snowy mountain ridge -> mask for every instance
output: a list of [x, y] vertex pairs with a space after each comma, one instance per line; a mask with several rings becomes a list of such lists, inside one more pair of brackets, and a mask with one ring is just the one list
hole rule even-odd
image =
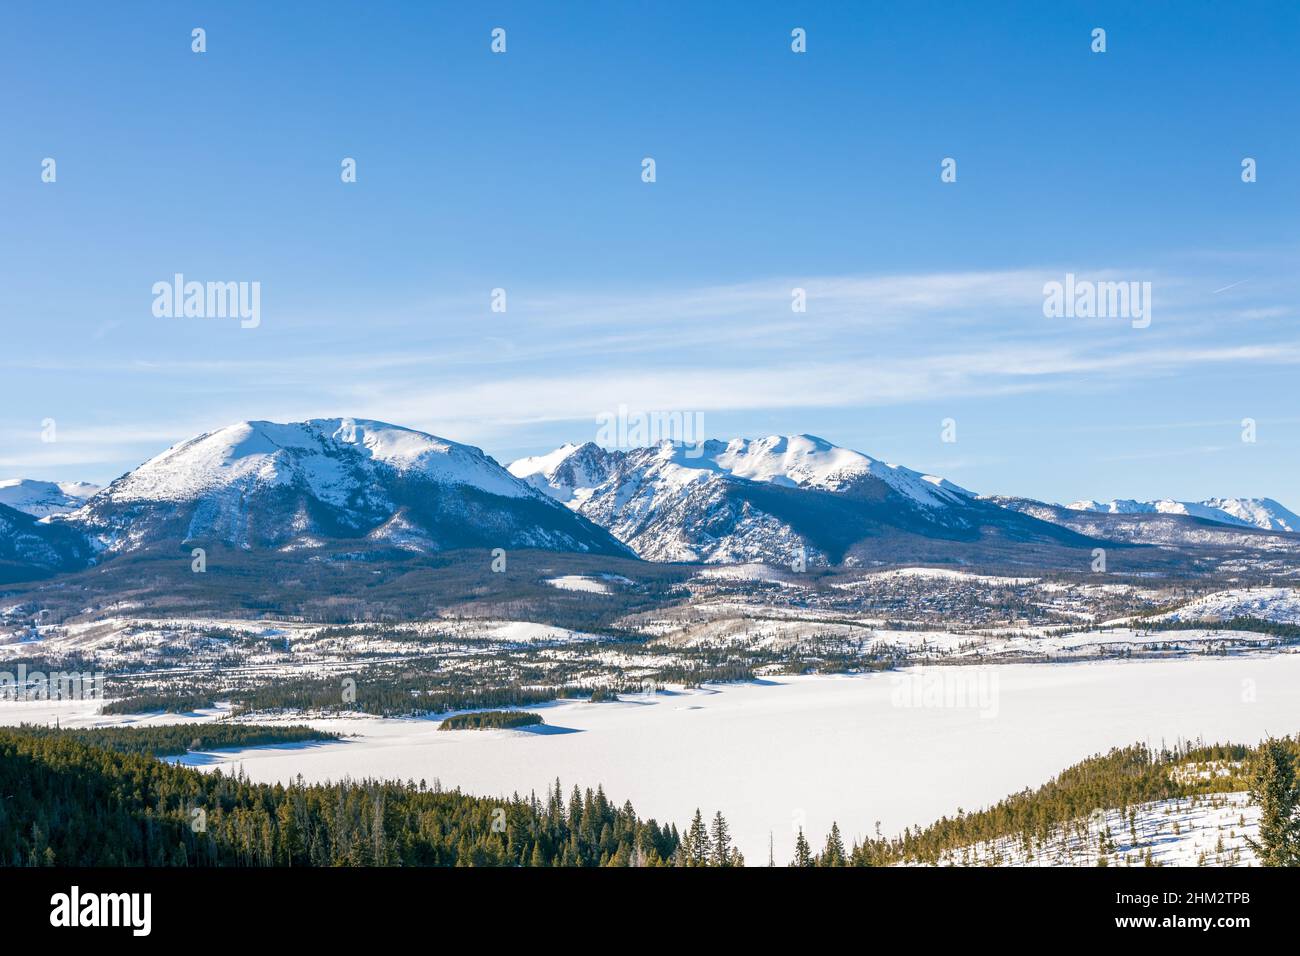
[[[961, 564], [997, 558], [1031, 564], [1050, 549], [1091, 547], [1101, 541], [1286, 550], [1300, 519], [1272, 499], [1226, 498], [1195, 502], [1081, 501], [1065, 507], [1022, 499], [977, 495], [943, 478], [888, 463], [807, 434], [660, 444], [623, 450], [576, 443], [502, 466], [479, 449], [408, 428], [360, 418], [325, 418], [293, 423], [242, 421], [178, 443], [100, 490], [89, 485], [15, 480], [0, 482], [0, 504], [87, 540], [94, 551], [114, 554], [163, 543], [214, 541], [238, 548], [310, 549], [330, 540], [363, 539], [373, 546], [417, 552], [484, 546], [635, 554], [646, 560], [819, 566], [893, 563], [902, 560]], [[59, 537], [58, 554], [81, 553]], [[26, 551], [38, 531], [25, 529]]]
[[359, 459], [384, 465], [401, 474], [415, 474], [443, 483], [468, 485], [505, 497], [524, 497], [530, 493], [527, 487], [507, 474], [480, 450], [401, 427], [360, 419], [319, 419], [298, 423], [282, 424], [264, 421], [243, 421], [175, 445], [109, 486], [103, 493], [114, 502], [190, 500], [218, 487], [237, 486], [247, 491], [259, 486], [305, 485], [321, 500], [341, 505], [360, 490], [354, 486], [347, 470], [348, 460], [335, 453], [340, 449], [351, 449]]
[[0, 504], [39, 518], [70, 512], [82, 506], [86, 500], [100, 490], [99, 486], [84, 482], [56, 482], [16, 478], [12, 479], [0, 479]]
[[338, 418], [284, 424], [264, 421], [240, 422], [175, 445], [109, 485], [79, 509], [58, 519], [83, 531], [103, 549], [116, 553], [163, 541], [214, 541], [245, 549], [257, 547], [299, 548], [326, 540], [364, 538], [375, 543], [417, 552], [479, 545], [626, 553], [614, 539], [509, 473], [479, 449], [409, 429], [364, 419]]
[[[696, 446], [665, 441], [650, 447], [657, 459], [670, 464], [674, 470], [699, 474], [677, 474], [677, 480], [683, 484], [700, 480], [711, 473], [782, 486], [837, 491], [846, 490], [865, 477], [874, 477], [925, 507], [939, 507], [973, 497], [972, 493], [942, 478], [917, 472], [838, 446], [815, 436], [805, 434], [790, 436], [774, 435], [759, 439], [708, 440]], [[648, 449], [609, 452], [591, 443], [580, 445], [567, 444], [549, 454], [516, 460], [507, 467], [520, 478], [541, 478], [533, 483], [544, 490], [570, 489], [576, 494], [599, 484], [608, 477], [607, 463], [613, 458], [639, 454]], [[575, 459], [582, 472], [572, 470]]]
[[606, 450], [594, 444], [566, 445], [550, 453], [512, 462], [510, 472], [606, 529], [646, 560], [722, 563], [762, 561], [784, 564], [802, 560], [818, 565], [855, 562], [867, 539], [884, 537], [914, 543], [925, 538], [974, 542], [991, 530], [1030, 540], [1062, 539], [1067, 536], [1034, 519], [980, 501], [974, 494], [946, 480], [878, 460], [809, 434], [751, 439], [709, 440], [693, 446], [669, 441], [631, 450]]
[[1116, 499], [1109, 501], [1082, 500], [1065, 505], [1069, 510], [1111, 514], [1161, 514], [1184, 515], [1232, 525], [1255, 527], [1271, 531], [1300, 532], [1300, 517], [1271, 498], [1211, 498], [1197, 503], [1164, 499], [1152, 501], [1139, 501], [1131, 499]]

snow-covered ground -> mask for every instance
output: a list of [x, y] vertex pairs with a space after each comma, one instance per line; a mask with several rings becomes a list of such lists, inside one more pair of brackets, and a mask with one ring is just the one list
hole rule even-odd
[[607, 583], [599, 579], [583, 575], [566, 575], [558, 577], [546, 579], [546, 583], [558, 589], [592, 593], [609, 593], [610, 589]]
[[1159, 618], [1180, 621], [1225, 621], [1240, 617], [1248, 617], [1280, 623], [1300, 624], [1300, 591], [1295, 588], [1254, 588], [1250, 589], [1234, 589], [1213, 593], [1192, 601], [1175, 610], [1159, 616]]
[[105, 726], [151, 726], [211, 722], [228, 716], [231, 710], [227, 703], [186, 713], [161, 713], [100, 715], [99, 710], [103, 702], [96, 700], [37, 701], [0, 700], [0, 726], [16, 726], [21, 724], [52, 725], [56, 723], [63, 728], [85, 728]]
[[702, 580], [746, 581], [774, 583], [798, 587], [803, 583], [792, 579], [794, 572], [758, 562], [748, 563], [713, 566], [700, 571], [696, 576]]
[[[438, 720], [359, 718], [310, 721], [314, 726], [356, 736], [307, 749], [275, 747], [190, 756], [187, 761], [203, 767], [242, 768], [255, 781], [285, 781], [299, 774], [311, 780], [366, 776], [426, 780], [484, 795], [546, 790], [558, 776], [565, 786], [601, 784], [614, 800], [631, 799], [639, 813], [684, 825], [696, 809], [723, 810], [749, 863], [765, 863], [770, 832], [782, 863], [788, 860], [797, 826], [818, 846], [835, 819], [848, 840], [874, 832], [876, 820], [887, 835], [956, 811], [986, 806], [1023, 787], [1036, 787], [1083, 757], [1140, 740], [1158, 745], [1188, 738], [1254, 743], [1266, 735], [1300, 731], [1300, 655], [1250, 656], [919, 669], [859, 676], [801, 677], [626, 698], [622, 703], [565, 702], [530, 708], [543, 714], [547, 727], [534, 731], [437, 732]], [[0, 723], [49, 720], [58, 707], [65, 726], [95, 721], [92, 704], [0, 704]]]
[[1016, 839], [1003, 839], [977, 844], [945, 857], [941, 865], [976, 866], [1097, 866], [1103, 857], [1109, 866], [1254, 866], [1257, 859], [1246, 838], [1258, 838], [1259, 808], [1250, 804], [1248, 793], [1233, 792], [1154, 802], [1132, 807], [1132, 819], [1120, 810], [1099, 811], [1042, 844], [1033, 843], [1028, 847]]

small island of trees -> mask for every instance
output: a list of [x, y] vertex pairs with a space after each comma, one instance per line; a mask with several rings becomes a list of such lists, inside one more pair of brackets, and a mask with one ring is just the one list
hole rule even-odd
[[539, 725], [545, 723], [540, 715], [531, 712], [494, 710], [467, 713], [454, 715], [443, 720], [438, 729], [442, 731], [475, 729], [476, 730], [500, 728], [508, 729]]

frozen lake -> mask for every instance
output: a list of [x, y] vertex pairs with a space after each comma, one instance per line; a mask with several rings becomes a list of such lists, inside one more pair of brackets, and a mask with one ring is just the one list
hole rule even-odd
[[[631, 800], [639, 814], [686, 825], [698, 805], [707, 815], [721, 808], [750, 866], [766, 863], [771, 832], [779, 863], [789, 861], [795, 827], [802, 824], [817, 849], [834, 818], [848, 841], [873, 831], [877, 819], [886, 833], [989, 804], [1019, 789], [1040, 784], [1072, 762], [1112, 746], [1145, 740], [1155, 746], [1191, 738], [1243, 742], [1300, 731], [1300, 654], [1269, 656], [930, 669], [858, 676], [780, 678], [760, 684], [731, 685], [603, 704], [564, 702], [532, 708], [546, 718], [546, 732], [494, 731], [438, 732], [436, 720], [360, 718], [312, 721], [321, 728], [357, 736], [341, 743], [188, 755], [183, 762], [204, 768], [241, 766], [256, 781], [318, 780], [365, 776], [425, 780], [484, 796], [545, 791], [558, 775], [565, 788], [602, 784], [611, 800]], [[123, 720], [94, 717], [88, 704], [0, 703], [0, 722], [48, 721], [58, 712], [65, 727]]]

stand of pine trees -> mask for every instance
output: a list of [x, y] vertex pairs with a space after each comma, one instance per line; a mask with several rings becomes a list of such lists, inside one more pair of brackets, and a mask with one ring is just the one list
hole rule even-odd
[[492, 800], [413, 783], [363, 781], [323, 784], [269, 785], [169, 764], [143, 753], [135, 740], [121, 749], [88, 744], [85, 732], [30, 728], [0, 728], [0, 866], [131, 866], [740, 866], [744, 862], [731, 843], [726, 821], [719, 812], [707, 832], [698, 813], [689, 840], [682, 840], [675, 826], [638, 818], [630, 802], [617, 806], [599, 789], [573, 790], [566, 801], [558, 783], [546, 796]]

